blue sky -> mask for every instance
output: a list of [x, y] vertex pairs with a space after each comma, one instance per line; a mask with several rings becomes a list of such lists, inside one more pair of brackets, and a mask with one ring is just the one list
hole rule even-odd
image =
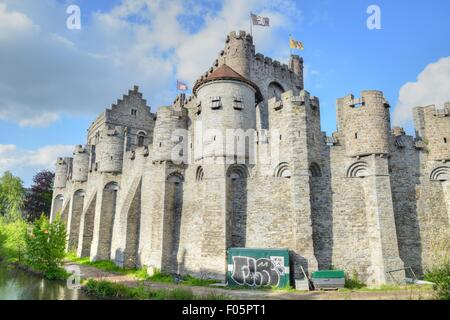
[[[254, 38], [257, 51], [286, 63], [289, 57], [288, 34], [304, 42], [305, 50], [297, 53], [304, 57], [306, 69], [305, 89], [321, 99], [322, 129], [330, 135], [335, 129], [335, 100], [350, 93], [358, 97], [360, 90], [371, 89], [383, 90], [391, 105], [393, 124], [404, 126], [409, 135], [414, 133], [410, 109], [418, 105], [439, 104], [450, 100], [450, 18], [450, 0], [418, 1], [372, 1], [358, 0], [336, 1], [251, 0], [183, 1], [137, 0], [22, 1], [0, 0], [0, 171], [11, 170], [29, 184], [34, 171], [43, 168], [50, 168], [57, 154], [70, 155], [73, 145], [85, 143], [86, 129], [96, 116], [135, 84], [139, 84], [154, 112], [160, 105], [170, 104], [175, 94], [175, 79], [180, 79], [190, 84], [210, 66], [222, 48], [227, 33], [234, 30], [249, 29], [248, 11], [271, 17], [272, 26], [268, 28], [254, 27]], [[81, 12], [82, 30], [66, 29], [67, 7], [71, 4], [79, 5]], [[368, 5], [379, 5], [381, 12], [381, 30], [369, 30], [366, 25]]]

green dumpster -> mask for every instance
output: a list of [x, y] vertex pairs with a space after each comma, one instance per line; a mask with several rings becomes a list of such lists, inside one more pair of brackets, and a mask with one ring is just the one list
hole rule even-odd
[[344, 288], [345, 284], [345, 274], [343, 270], [323, 270], [321, 271], [316, 271], [312, 273], [312, 281], [314, 285], [315, 289], [333, 289]]
[[260, 287], [269, 286], [282, 288], [289, 286], [289, 253], [288, 249], [271, 249], [237, 248], [230, 248], [228, 251], [227, 263], [228, 262], [227, 280], [229, 286], [241, 286]]

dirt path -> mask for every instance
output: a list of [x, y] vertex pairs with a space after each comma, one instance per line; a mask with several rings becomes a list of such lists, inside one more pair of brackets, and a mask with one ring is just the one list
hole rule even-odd
[[210, 287], [201, 287], [163, 283], [139, 280], [132, 276], [119, 274], [98, 269], [94, 267], [72, 263], [66, 263], [65, 267], [77, 265], [81, 271], [82, 279], [86, 279], [105, 280], [123, 284], [132, 287], [140, 285], [153, 289], [167, 289], [182, 288], [191, 290], [196, 295], [204, 296], [212, 294], [229, 296], [231, 299], [244, 300], [412, 300], [432, 299], [432, 291], [412, 286], [408, 289], [393, 291], [354, 291], [350, 292], [327, 291], [301, 292], [258, 290], [233, 290]]

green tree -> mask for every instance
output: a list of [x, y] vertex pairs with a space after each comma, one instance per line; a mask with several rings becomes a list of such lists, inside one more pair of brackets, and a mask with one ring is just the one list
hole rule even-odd
[[21, 179], [14, 176], [11, 172], [7, 171], [0, 177], [0, 215], [5, 217], [9, 221], [14, 221], [22, 217], [22, 211], [24, 200], [25, 189], [23, 188], [23, 184]]
[[52, 200], [52, 189], [54, 177], [54, 173], [48, 170], [44, 170], [39, 172], [34, 176], [32, 185], [30, 191], [26, 194], [24, 204], [24, 209], [26, 216], [29, 221], [33, 221], [39, 218], [42, 213], [46, 214], [47, 217], [50, 217], [51, 204]]
[[62, 268], [62, 264], [65, 257], [66, 235], [66, 230], [65, 225], [60, 219], [59, 214], [52, 223], [43, 213], [40, 218], [33, 223], [33, 228], [31, 233], [26, 235], [25, 241], [26, 247], [26, 262], [32, 269], [42, 273], [48, 278], [52, 279], [64, 277], [65, 273]]

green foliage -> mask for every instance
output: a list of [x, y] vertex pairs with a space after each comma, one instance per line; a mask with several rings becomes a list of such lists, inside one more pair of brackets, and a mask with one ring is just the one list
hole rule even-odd
[[13, 221], [8, 222], [9, 219], [3, 218], [5, 217], [0, 217], [0, 260], [4, 260], [7, 262], [16, 262], [20, 263], [23, 259], [25, 252], [25, 238], [27, 231], [28, 225], [24, 220], [20, 219]]
[[433, 267], [428, 270], [425, 274], [425, 280], [429, 281], [434, 283], [433, 288], [437, 299], [442, 300], [450, 300], [450, 261], [446, 261], [441, 264]]
[[83, 287], [83, 291], [87, 294], [103, 299], [127, 299], [150, 300], [198, 300], [202, 299], [211, 300], [225, 300], [229, 298], [224, 295], [218, 295], [210, 294], [206, 296], [197, 296], [190, 290], [177, 288], [172, 290], [168, 289], [158, 290], [153, 290], [143, 286], [133, 287], [129, 287], [125, 285], [117, 283], [113, 283], [108, 281], [100, 281], [89, 279]]
[[23, 216], [21, 211], [23, 207], [25, 191], [21, 179], [12, 175], [8, 170], [0, 178], [0, 216], [4, 216], [7, 222], [18, 220]]
[[27, 234], [25, 238], [26, 248], [26, 262], [29, 267], [38, 272], [42, 272], [44, 276], [50, 279], [58, 279], [66, 277], [66, 273], [62, 268], [62, 264], [65, 256], [66, 236], [66, 229], [65, 224], [61, 221], [59, 216], [56, 217], [54, 221], [50, 223], [47, 217], [43, 214], [40, 218], [33, 223], [33, 227], [31, 233]]
[[346, 273], [345, 280], [345, 288], [350, 289], [360, 289], [366, 286], [365, 285], [360, 279], [356, 271], [355, 270], [352, 274], [352, 275], [350, 278]]
[[[147, 268], [145, 267], [137, 269], [128, 269], [117, 266], [114, 262], [109, 260], [91, 261], [87, 258], [78, 258], [75, 253], [68, 253], [65, 258], [71, 261], [77, 263], [94, 267], [105, 271], [117, 273], [134, 276], [138, 279], [145, 280], [162, 283], [174, 283], [175, 280], [173, 275], [164, 274], [157, 270], [155, 272], [152, 276], [149, 276], [147, 272]], [[193, 286], [208, 286], [217, 282], [216, 280], [206, 279], [201, 279], [193, 277], [189, 275], [185, 275], [180, 277], [180, 284], [184, 285]]]
[[33, 178], [33, 183], [29, 191], [26, 195], [24, 201], [24, 211], [25, 211], [27, 220], [32, 221], [39, 218], [42, 213], [46, 214], [49, 218], [51, 208], [52, 196], [53, 192], [52, 188], [54, 177], [54, 173], [50, 171], [46, 170], [42, 170], [36, 174]]
[[161, 273], [161, 271], [157, 269], [156, 269], [153, 274], [153, 275], [148, 277], [148, 280], [155, 282], [166, 283], [173, 283], [174, 281], [174, 280], [173, 276], [166, 274]]
[[450, 300], [450, 238], [446, 229], [436, 229], [430, 245], [431, 261], [429, 266], [425, 271], [425, 280], [429, 281], [434, 283], [433, 288], [436, 298], [442, 300]]

